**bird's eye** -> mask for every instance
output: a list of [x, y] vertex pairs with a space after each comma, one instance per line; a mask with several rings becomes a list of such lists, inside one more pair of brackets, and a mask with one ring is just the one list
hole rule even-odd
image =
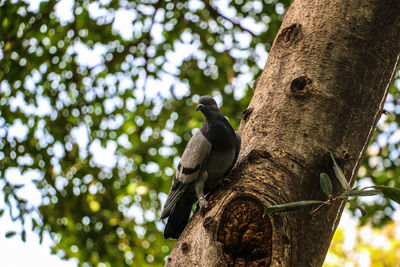
[[211, 98], [209, 101], [209, 105], [212, 105], [213, 104], [213, 100]]

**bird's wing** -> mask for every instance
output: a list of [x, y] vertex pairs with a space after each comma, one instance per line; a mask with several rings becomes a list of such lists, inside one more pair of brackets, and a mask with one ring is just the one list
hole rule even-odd
[[198, 178], [201, 171], [207, 160], [211, 150], [211, 144], [204, 136], [199, 130], [189, 141], [182, 156], [176, 173], [173, 179], [173, 181], [168, 197], [161, 215], [161, 219], [168, 217], [171, 211], [175, 206], [175, 205], [181, 198], [187, 189], [190, 183], [194, 181]]
[[176, 173], [173, 179], [172, 185], [165, 204], [164, 205], [163, 210], [161, 215], [161, 219], [163, 219], [169, 216], [171, 212], [174, 208], [176, 204], [182, 197], [185, 191], [187, 190], [188, 184], [184, 184], [177, 180], [176, 175]]
[[183, 183], [189, 183], [195, 181], [198, 177], [202, 168], [207, 161], [208, 156], [210, 153], [212, 147], [210, 141], [199, 131], [195, 134], [194, 134], [187, 145], [179, 163], [176, 175], [177, 180]]

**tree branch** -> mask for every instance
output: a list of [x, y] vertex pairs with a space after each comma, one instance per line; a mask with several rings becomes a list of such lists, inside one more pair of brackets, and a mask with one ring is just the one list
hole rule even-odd
[[247, 32], [254, 37], [255, 37], [259, 36], [257, 35], [251, 31], [244, 27], [240, 25], [240, 23], [234, 21], [221, 13], [215, 8], [211, 5], [205, 0], [202, 0], [206, 7], [213, 17], [220, 17], [230, 22], [235, 26], [239, 28], [243, 31]]

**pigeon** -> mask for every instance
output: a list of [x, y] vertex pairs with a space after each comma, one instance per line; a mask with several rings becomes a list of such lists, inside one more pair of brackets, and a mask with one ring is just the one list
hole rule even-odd
[[192, 208], [193, 203], [198, 201], [199, 209], [205, 211], [208, 207], [208, 202], [205, 198], [206, 194], [210, 193], [232, 169], [237, 159], [240, 150], [241, 140], [240, 136], [232, 127], [228, 121], [220, 111], [215, 100], [211, 97], [207, 96], [201, 96], [195, 111], [201, 111], [205, 118], [202, 128], [192, 136], [187, 145], [182, 156], [173, 179], [170, 191], [161, 215], [161, 219], [169, 218], [164, 230], [164, 239], [171, 238], [178, 239], [188, 222]]

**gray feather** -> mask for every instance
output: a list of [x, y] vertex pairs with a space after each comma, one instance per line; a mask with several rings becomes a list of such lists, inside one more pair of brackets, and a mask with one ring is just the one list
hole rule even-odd
[[241, 139], [238, 133], [234, 131], [228, 121], [220, 112], [214, 99], [207, 96], [202, 96], [199, 100], [199, 104], [196, 109], [201, 111], [206, 119], [202, 127], [189, 141], [182, 156], [173, 180], [171, 188], [161, 216], [162, 219], [169, 217], [164, 230], [164, 238], [178, 238], [187, 224], [189, 218], [193, 203], [197, 201], [200, 209], [206, 209], [209, 204], [205, 197], [214, 190], [223, 177], [228, 174], [235, 164], [239, 154], [241, 143]]
[[207, 161], [208, 156], [211, 150], [211, 144], [204, 136], [200, 131], [196, 132], [189, 141], [186, 147], [182, 156], [175, 175], [173, 181], [173, 183], [162, 213], [161, 216], [162, 219], [168, 217], [177, 202], [187, 190], [188, 184], [198, 179], [200, 173], [204, 166]]
[[199, 130], [198, 132], [194, 134], [187, 145], [183, 154], [180, 161], [176, 175], [177, 180], [183, 183], [189, 183], [194, 181], [197, 179], [202, 168], [206, 162], [209, 154], [211, 150], [211, 144], [204, 136]]

